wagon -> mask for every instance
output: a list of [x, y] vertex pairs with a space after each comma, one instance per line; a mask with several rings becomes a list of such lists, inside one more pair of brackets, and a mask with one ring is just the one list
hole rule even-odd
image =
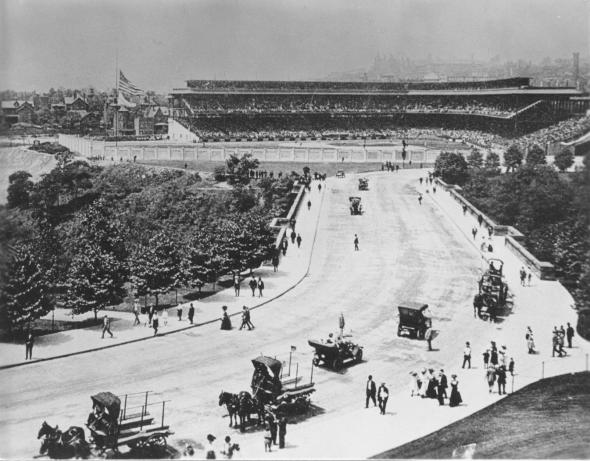
[[403, 302], [398, 306], [399, 320], [398, 328], [397, 332], [398, 336], [406, 335], [420, 339], [424, 339], [426, 331], [432, 326], [432, 320], [426, 315], [426, 311], [429, 305], [415, 302]]
[[338, 170], [336, 174], [336, 177], [339, 178], [344, 178], [345, 176], [345, 172], [342, 170]]
[[308, 340], [308, 344], [315, 349], [315, 353], [313, 363], [316, 366], [324, 365], [336, 371], [340, 370], [343, 366], [345, 361], [349, 363], [361, 363], [363, 356], [363, 347], [351, 341], [342, 341], [335, 343], [326, 343], [315, 340]]
[[[156, 456], [160, 457], [165, 454], [168, 436], [174, 433], [164, 423], [166, 401], [149, 402], [149, 391], [135, 394], [127, 394], [123, 396], [123, 407], [119, 397], [109, 392], [102, 392], [92, 396], [93, 411], [89, 416], [87, 425], [96, 448], [103, 452], [108, 448], [118, 453], [119, 447], [127, 446], [140, 458]], [[157, 410], [161, 418], [157, 419], [148, 411], [148, 406]], [[137, 406], [132, 402], [138, 402]]]
[[359, 178], [359, 182], [358, 189], [360, 191], [367, 191], [369, 188], [368, 183], [368, 179], [364, 178]]
[[360, 215], [362, 214], [362, 210], [361, 199], [360, 197], [349, 197], [350, 207], [350, 214], [353, 215]]
[[[310, 396], [316, 390], [311, 375], [309, 383], [305, 384], [299, 384], [302, 378], [297, 371], [294, 378], [288, 377], [283, 378], [282, 371], [282, 364], [279, 360], [266, 356], [260, 356], [252, 360], [254, 368], [251, 385], [253, 396], [256, 400], [262, 404], [267, 412], [272, 412], [275, 416], [298, 414], [306, 412], [309, 408], [311, 403]], [[298, 364], [296, 369], [299, 369]]]

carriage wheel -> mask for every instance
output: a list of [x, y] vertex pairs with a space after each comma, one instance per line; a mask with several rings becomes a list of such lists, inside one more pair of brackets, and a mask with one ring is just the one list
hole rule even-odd
[[338, 357], [337, 357], [333, 360], [332, 364], [332, 368], [337, 371], [341, 369], [342, 367], [342, 360]]
[[362, 362], [363, 355], [363, 351], [359, 349], [359, 350], [356, 355], [355, 358], [356, 363], [358, 363]]

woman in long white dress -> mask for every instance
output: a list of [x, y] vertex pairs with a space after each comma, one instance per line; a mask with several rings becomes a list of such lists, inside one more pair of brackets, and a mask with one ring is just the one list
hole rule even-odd
[[422, 397], [425, 397], [428, 386], [430, 379], [426, 369], [423, 369], [420, 375], [420, 385], [418, 395]]
[[413, 371], [409, 374], [411, 374], [411, 378], [410, 385], [411, 396], [417, 396], [419, 392], [419, 384], [418, 386], [419, 381], [418, 374]]

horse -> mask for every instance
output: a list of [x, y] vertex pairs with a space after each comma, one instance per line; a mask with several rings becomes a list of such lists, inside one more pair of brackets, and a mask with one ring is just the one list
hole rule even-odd
[[238, 395], [227, 392], [222, 391], [219, 396], [219, 407], [225, 404], [229, 415], [230, 420], [229, 427], [233, 427], [233, 425], [238, 425], [238, 410], [237, 412], [238, 404]]
[[84, 431], [81, 427], [71, 426], [67, 431], [63, 432], [57, 426], [54, 428], [44, 421], [38, 433], [38, 439], [43, 438], [40, 449], [40, 455], [47, 454], [51, 459], [80, 458], [87, 458], [91, 455], [89, 445], [85, 439]]

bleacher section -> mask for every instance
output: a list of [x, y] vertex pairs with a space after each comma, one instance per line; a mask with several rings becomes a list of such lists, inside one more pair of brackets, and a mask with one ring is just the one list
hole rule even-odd
[[213, 81], [189, 80], [186, 88], [171, 91], [170, 101], [173, 117], [189, 127], [200, 139], [209, 141], [237, 139], [328, 139], [347, 137], [380, 137], [384, 131], [402, 128], [425, 127], [482, 131], [512, 136], [538, 129], [569, 117], [571, 113], [569, 98], [582, 93], [572, 88], [549, 89], [531, 88], [526, 77], [500, 80], [434, 83], [422, 82], [321, 82]]

